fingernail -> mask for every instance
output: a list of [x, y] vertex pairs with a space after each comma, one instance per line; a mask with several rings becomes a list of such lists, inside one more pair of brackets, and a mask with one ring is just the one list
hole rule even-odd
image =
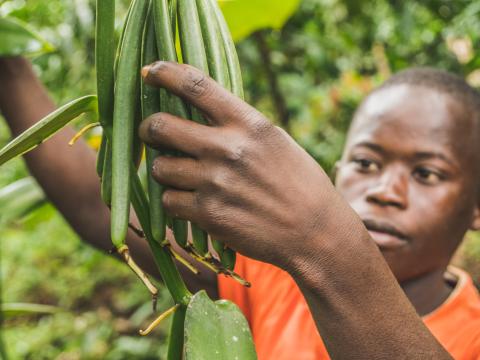
[[145, 78], [147, 77], [150, 71], [151, 65], [147, 65], [142, 68], [141, 73], [142, 77]]

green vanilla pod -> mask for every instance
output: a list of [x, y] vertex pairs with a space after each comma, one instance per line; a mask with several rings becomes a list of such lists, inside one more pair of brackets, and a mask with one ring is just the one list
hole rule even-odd
[[113, 125], [112, 138], [112, 177], [111, 234], [113, 244], [118, 248], [122, 247], [125, 242], [129, 222], [131, 181], [130, 176], [130, 168], [133, 162], [132, 155], [135, 112], [140, 72], [141, 40], [149, 2], [145, 0], [133, 0], [132, 9], [127, 24], [118, 60], [118, 66], [116, 70]]
[[[146, 149], [147, 173], [147, 184], [149, 199], [149, 208], [151, 231], [154, 240], [161, 244], [165, 240], [166, 230], [166, 215], [161, 202], [162, 196], [164, 190], [163, 186], [154, 179], [152, 174], [153, 162], [161, 153], [157, 150], [147, 146]], [[155, 32], [153, 15], [153, 11], [150, 11], [145, 27], [143, 38], [142, 53], [142, 65], [147, 65], [153, 62], [157, 59], [157, 49], [155, 37]], [[141, 97], [142, 105], [142, 114], [144, 119], [153, 114], [161, 111], [159, 90], [155, 87], [149, 86], [142, 82], [142, 93]]]

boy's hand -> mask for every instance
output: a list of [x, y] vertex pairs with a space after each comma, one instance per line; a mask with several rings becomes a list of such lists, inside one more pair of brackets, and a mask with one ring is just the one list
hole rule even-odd
[[210, 78], [191, 66], [167, 62], [156, 62], [142, 71], [146, 84], [166, 88], [200, 109], [212, 126], [205, 126], [164, 113], [154, 114], [144, 121], [140, 129], [141, 136], [146, 143], [158, 148], [163, 147], [180, 151], [191, 157], [158, 157], [154, 164], [153, 172], [157, 181], [172, 188], [164, 193], [163, 202], [167, 212], [176, 217], [193, 221], [217, 239], [246, 255], [285, 268], [289, 268], [295, 256], [308, 255], [312, 248], [309, 244], [318, 238], [319, 231], [328, 232], [332, 227], [333, 213], [343, 206], [329, 179], [315, 161], [282, 130], [274, 126], [258, 111], [223, 88]]

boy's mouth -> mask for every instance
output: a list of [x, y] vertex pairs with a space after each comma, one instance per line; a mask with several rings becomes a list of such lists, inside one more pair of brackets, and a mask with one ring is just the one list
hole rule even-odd
[[378, 221], [370, 219], [363, 219], [363, 222], [370, 234], [372, 238], [380, 249], [393, 249], [398, 248], [407, 244], [409, 240], [408, 236], [400, 231], [392, 225], [386, 222]]

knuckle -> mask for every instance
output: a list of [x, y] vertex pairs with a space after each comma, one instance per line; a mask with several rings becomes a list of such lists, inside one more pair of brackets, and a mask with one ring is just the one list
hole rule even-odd
[[204, 210], [201, 210], [205, 213], [206, 217], [211, 218], [215, 216], [220, 210], [221, 212], [221, 207], [220, 203], [216, 197], [211, 196], [207, 197], [206, 197], [201, 200], [200, 207]]
[[285, 137], [289, 137], [289, 135], [283, 128], [279, 126], [275, 126], [275, 130], [283, 136]]
[[208, 76], [199, 70], [189, 65], [185, 65], [186, 69], [186, 75], [182, 83], [182, 90], [188, 95], [193, 97], [197, 97], [204, 96], [208, 94], [211, 88], [210, 83]]
[[236, 111], [237, 116], [242, 119], [245, 126], [246, 130], [250, 135], [257, 136], [262, 135], [264, 131], [269, 130], [275, 126], [261, 113], [253, 107], [245, 103], [241, 103]]
[[241, 162], [244, 159], [245, 151], [244, 147], [241, 145], [229, 145], [225, 150], [225, 155], [224, 153], [225, 158], [228, 162], [235, 163]]
[[220, 231], [231, 224], [231, 216], [229, 216], [230, 212], [228, 206], [229, 206], [225, 199], [210, 192], [208, 195], [204, 194], [197, 197], [197, 204], [199, 212], [198, 224], [211, 234], [216, 231]]
[[254, 115], [256, 116], [252, 116], [249, 128], [249, 132], [253, 139], [261, 139], [265, 137], [265, 136], [275, 129], [275, 126], [262, 115]]
[[171, 213], [173, 210], [173, 206], [172, 195], [171, 191], [167, 190], [163, 192], [162, 199], [162, 204], [165, 210], [169, 213]]
[[166, 159], [158, 157], [154, 159], [152, 166], [152, 173], [153, 177], [157, 180], [161, 180], [162, 178], [163, 173], [165, 172], [164, 168], [165, 160]]
[[220, 190], [228, 188], [230, 181], [229, 183], [228, 177], [225, 171], [223, 170], [218, 170], [220, 171], [216, 171], [210, 176], [209, 183], [209, 184], [213, 189]]
[[222, 151], [224, 159], [228, 162], [233, 163], [240, 163], [245, 162], [248, 151], [247, 141], [243, 138], [239, 138], [230, 141], [223, 147]]
[[146, 119], [147, 128], [146, 129], [146, 134], [148, 139], [152, 141], [154, 141], [160, 138], [161, 133], [164, 131], [167, 124], [167, 121], [165, 121], [164, 114], [160, 113], [157, 113], [152, 115]]

